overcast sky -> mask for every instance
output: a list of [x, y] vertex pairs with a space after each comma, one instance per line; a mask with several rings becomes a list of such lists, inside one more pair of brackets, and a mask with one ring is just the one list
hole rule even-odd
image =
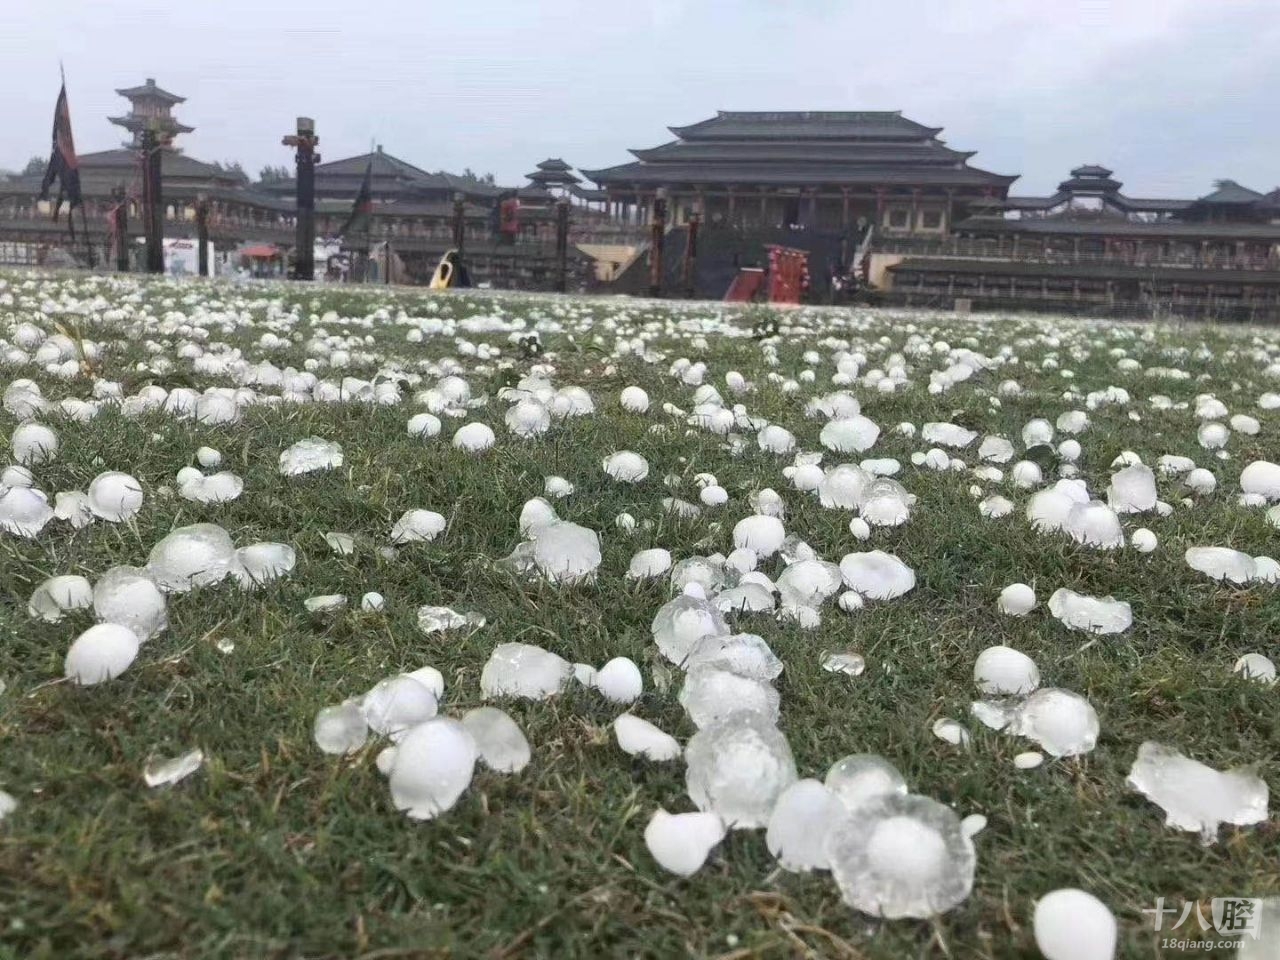
[[665, 127], [693, 123], [721, 109], [898, 109], [919, 122], [942, 127], [951, 147], [979, 152], [971, 163], [1001, 173], [1021, 173], [1015, 193], [1050, 192], [1071, 166], [1093, 161], [1113, 168], [1131, 196], [1197, 196], [1224, 176], [1264, 191], [1280, 185], [1280, 0], [631, 0], [453, 0], [0, 0], [0, 168], [20, 168], [32, 154], [46, 154], [60, 59], [65, 63], [78, 151], [115, 148], [124, 134], [105, 119], [128, 108], [112, 91], [155, 77], [162, 87], [188, 98], [176, 114], [198, 130], [180, 141], [190, 155], [206, 160], [239, 159], [252, 176], [264, 165], [291, 161], [280, 140], [299, 114], [315, 116], [327, 160], [362, 152], [374, 138], [389, 151], [423, 168], [495, 172], [500, 182], [517, 183], [548, 155], [588, 169], [626, 162], [629, 147], [651, 147], [671, 138]]

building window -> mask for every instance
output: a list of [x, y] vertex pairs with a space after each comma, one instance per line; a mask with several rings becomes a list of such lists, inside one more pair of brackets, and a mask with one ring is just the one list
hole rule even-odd
[[942, 212], [939, 210], [929, 210], [927, 209], [920, 212], [920, 228], [927, 230], [939, 230], [942, 226]]
[[900, 208], [890, 208], [887, 213], [887, 219], [886, 224], [889, 228], [906, 229], [909, 227], [909, 209]]

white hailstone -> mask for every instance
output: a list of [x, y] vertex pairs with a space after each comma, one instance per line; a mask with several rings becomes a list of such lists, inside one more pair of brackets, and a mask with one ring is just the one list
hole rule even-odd
[[1034, 740], [1047, 753], [1054, 757], [1075, 756], [1091, 751], [1096, 744], [1100, 728], [1097, 712], [1085, 698], [1073, 692], [1056, 688], [1044, 688], [1034, 692], [1015, 708], [1007, 728], [1010, 733]]
[[725, 558], [725, 565], [741, 574], [753, 571], [757, 568], [759, 560], [758, 554], [750, 548], [736, 548]]
[[532, 752], [527, 739], [515, 721], [506, 712], [491, 706], [483, 706], [467, 711], [460, 721], [475, 741], [480, 760], [492, 770], [502, 773], [517, 773], [531, 761]]
[[643, 678], [637, 665], [630, 658], [618, 657], [609, 661], [596, 672], [594, 679], [594, 685], [604, 697], [612, 702], [629, 705], [639, 698], [643, 691]]
[[646, 459], [639, 454], [628, 450], [614, 452], [602, 462], [602, 468], [610, 477], [619, 482], [630, 483], [638, 483], [644, 480], [649, 474], [649, 465]]
[[445, 517], [436, 512], [423, 509], [413, 509], [405, 512], [390, 529], [390, 541], [396, 545], [413, 542], [429, 542], [434, 540], [445, 531], [447, 524]]
[[1042, 765], [1044, 761], [1044, 755], [1038, 751], [1026, 751], [1016, 754], [1013, 761], [1016, 768], [1022, 770], [1034, 769]]
[[1143, 464], [1135, 464], [1122, 469], [1112, 476], [1107, 492], [1109, 506], [1118, 513], [1135, 513], [1144, 512], [1154, 509], [1157, 501], [1157, 493], [1154, 472]]
[[1269, 789], [1266, 783], [1248, 766], [1219, 771], [1183, 755], [1171, 747], [1152, 741], [1142, 743], [1125, 782], [1165, 811], [1167, 826], [1190, 832], [1198, 832], [1204, 845], [1215, 843], [1221, 823], [1244, 826], [1265, 822], [1268, 818]]
[[696, 726], [703, 728], [734, 713], [747, 712], [755, 713], [771, 722], [776, 722], [779, 708], [779, 694], [768, 682], [710, 663], [702, 663], [689, 668], [678, 700]]
[[669, 551], [663, 548], [653, 548], [640, 551], [633, 556], [630, 562], [627, 575], [628, 579], [646, 579], [660, 576], [666, 573], [672, 566], [672, 557]]
[[133, 662], [139, 651], [139, 638], [129, 627], [113, 623], [102, 623], [88, 629], [78, 636], [69, 649], [65, 659], [64, 672], [67, 678], [80, 685], [87, 686], [113, 679], [123, 673]]
[[855, 509], [859, 506], [864, 492], [872, 478], [858, 466], [851, 464], [841, 464], [825, 474], [818, 488], [819, 499], [822, 506], [829, 509]]
[[1237, 414], [1230, 417], [1228, 422], [1231, 430], [1235, 432], [1250, 436], [1258, 434], [1261, 428], [1260, 422], [1255, 418], [1251, 416], [1241, 414]]
[[865, 602], [861, 594], [853, 590], [849, 590], [841, 593], [838, 599], [838, 606], [842, 611], [850, 613], [863, 609]]
[[976, 856], [971, 838], [962, 831], [960, 819], [949, 807], [923, 796], [888, 794], [859, 807], [857, 815], [846, 813], [828, 832], [826, 848], [830, 866], [845, 903], [866, 914], [886, 918], [928, 918], [956, 907], [970, 895], [976, 867]]
[[235, 547], [227, 531], [218, 525], [202, 523], [176, 528], [158, 542], [149, 553], [147, 572], [161, 590], [172, 593], [184, 593], [193, 589], [218, 583], [235, 573], [239, 565]]
[[340, 468], [344, 462], [342, 447], [335, 442], [316, 437], [309, 437], [295, 443], [280, 454], [279, 463], [279, 472], [285, 476], [301, 476], [306, 474]]
[[1033, 660], [1023, 653], [1007, 646], [991, 646], [982, 651], [976, 659], [974, 669], [974, 681], [981, 692], [990, 696], [1021, 696], [1033, 692], [1040, 684], [1040, 672]]
[[90, 508], [95, 516], [110, 522], [120, 522], [129, 520], [140, 511], [143, 500], [143, 491], [137, 480], [128, 474], [120, 472], [109, 471], [100, 474], [90, 483], [87, 495]]
[[661, 762], [680, 759], [682, 751], [678, 741], [651, 723], [629, 713], [624, 713], [614, 720], [613, 729], [619, 748], [629, 755], [645, 757], [650, 760]]
[[1116, 950], [1117, 926], [1114, 915], [1104, 903], [1086, 891], [1070, 888], [1063, 888], [1052, 891], [1037, 902], [1034, 913], [1034, 935], [1037, 947], [1046, 960], [1112, 960]]
[[304, 607], [308, 612], [320, 614], [334, 613], [343, 609], [347, 606], [348, 601], [346, 596], [338, 594], [318, 595], [304, 599]]
[[644, 413], [648, 410], [650, 403], [648, 395], [643, 389], [637, 386], [628, 386], [621, 391], [620, 400], [622, 407], [629, 412], [638, 413]]
[[1057, 448], [1059, 456], [1066, 462], [1073, 463], [1079, 459], [1082, 454], [1082, 448], [1079, 442], [1073, 439], [1069, 439], [1060, 443]]
[[1209, 470], [1202, 468], [1196, 468], [1186, 475], [1184, 482], [1193, 492], [1202, 495], [1210, 495], [1215, 491], [1217, 484], [1216, 477]]
[[246, 588], [267, 583], [280, 578], [292, 570], [296, 562], [296, 552], [291, 546], [282, 543], [260, 542], [236, 550], [238, 568], [233, 570], [242, 587]]
[[368, 726], [358, 700], [348, 700], [339, 705], [326, 707], [318, 711], [313, 724], [313, 737], [321, 752], [332, 755], [340, 755], [358, 752], [366, 743], [368, 735]]
[[102, 622], [118, 624], [130, 628], [142, 643], [167, 628], [167, 616], [165, 599], [154, 580], [142, 569], [125, 566], [109, 568], [98, 580], [93, 587], [93, 605], [95, 614]]
[[982, 516], [993, 519], [1000, 519], [1012, 513], [1016, 506], [1005, 497], [998, 495], [992, 495], [982, 500], [979, 504], [979, 511]]
[[593, 577], [601, 562], [601, 554], [599, 536], [595, 531], [566, 521], [556, 521], [537, 527], [533, 534], [532, 561], [538, 572], [551, 581], [570, 583]]
[[727, 502], [729, 498], [728, 492], [722, 487], [718, 485], [709, 485], [701, 489], [699, 493], [699, 499], [705, 505], [711, 507], [716, 507], [721, 506]]
[[1158, 540], [1154, 532], [1146, 528], [1139, 528], [1133, 532], [1130, 538], [1130, 543], [1134, 549], [1141, 553], [1151, 553], [1158, 547]]
[[0, 823], [19, 806], [16, 799], [10, 794], [0, 789]]
[[1084, 411], [1072, 410], [1061, 414], [1056, 421], [1056, 429], [1061, 432], [1074, 435], [1084, 432], [1090, 426], [1090, 419]]
[[1052, 615], [1070, 629], [1101, 635], [1119, 633], [1128, 629], [1132, 623], [1132, 610], [1128, 603], [1109, 597], [1100, 598], [1079, 594], [1065, 588], [1058, 588], [1050, 598], [1049, 608]]
[[378, 734], [388, 736], [395, 741], [412, 727], [437, 715], [438, 701], [434, 693], [417, 680], [404, 673], [381, 681], [368, 691], [360, 700], [360, 710], [369, 728]]
[[821, 430], [819, 440], [825, 448], [839, 453], [855, 453], [864, 451], [874, 446], [881, 429], [867, 417], [857, 414], [852, 416], [829, 421]]
[[435, 717], [410, 729], [398, 745], [389, 770], [389, 784], [394, 806], [413, 819], [428, 820], [452, 808], [470, 784], [479, 752], [473, 736], [461, 722], [444, 717]]
[[544, 478], [544, 495], [558, 499], [566, 497], [572, 494], [575, 488], [573, 484], [562, 476], [553, 475]]
[[1166, 517], [1173, 513], [1173, 506], [1163, 501], [1157, 501], [1156, 508], [1157, 516]]
[[713, 848], [723, 840], [726, 830], [724, 822], [714, 813], [700, 812], [671, 815], [660, 807], [653, 815], [644, 831], [645, 845], [654, 859], [664, 870], [682, 877], [690, 877], [701, 868]]
[[496, 646], [482, 670], [480, 683], [482, 694], [487, 697], [508, 696], [529, 699], [546, 699], [559, 693], [573, 675], [573, 665], [558, 656], [537, 646], [519, 643], [504, 643]]
[[579, 386], [571, 385], [562, 388], [556, 392], [552, 399], [551, 406], [551, 412], [558, 419], [564, 419], [589, 415], [594, 413], [594, 402], [586, 390]]
[[1054, 428], [1046, 419], [1037, 418], [1029, 421], [1025, 424], [1021, 432], [1024, 447], [1029, 448], [1039, 445], [1045, 445], [1052, 442], [1054, 435]]
[[1010, 473], [1011, 479], [1016, 486], [1025, 489], [1031, 489], [1043, 483], [1042, 471], [1036, 463], [1029, 461], [1020, 461], [1015, 464]]
[[221, 503], [234, 501], [243, 493], [244, 481], [232, 472], [223, 471], [207, 476], [199, 475], [179, 482], [179, 495], [184, 499], [201, 503]]
[[367, 612], [374, 612], [381, 611], [385, 605], [385, 599], [383, 595], [377, 592], [370, 591], [364, 594], [361, 599], [360, 610]]
[[532, 531], [559, 520], [554, 508], [547, 500], [538, 496], [527, 501], [522, 507], [518, 522], [519, 529], [522, 535], [532, 535]]
[[1245, 584], [1255, 580], [1257, 573], [1257, 566], [1254, 558], [1242, 552], [1222, 547], [1191, 547], [1185, 551], [1185, 560], [1192, 569], [1218, 581], [1226, 580], [1238, 584]]
[[771, 557], [781, 548], [786, 537], [785, 529], [778, 517], [757, 514], [740, 520], [734, 527], [733, 540], [735, 548], [747, 548], [752, 550], [761, 558]]
[[954, 423], [944, 422], [930, 422], [924, 424], [921, 431], [921, 437], [925, 442], [960, 449], [965, 448], [977, 438], [977, 433]]
[[871, 536], [871, 530], [868, 522], [860, 517], [855, 517], [850, 520], [848, 527], [851, 534], [859, 541], [867, 541]]
[[1253, 494], [1263, 497], [1267, 501], [1280, 500], [1280, 464], [1266, 461], [1255, 461], [1246, 466], [1240, 476], [1240, 489], [1245, 494]]
[[799, 491], [806, 492], [817, 489], [822, 482], [825, 474], [821, 467], [816, 464], [803, 464], [794, 468], [794, 472], [790, 478], [793, 486]]
[[859, 467], [871, 476], [883, 476], [887, 477], [894, 476], [901, 472], [901, 464], [896, 458], [869, 458], [861, 461]]
[[684, 664], [686, 670], [701, 666], [708, 666], [728, 670], [740, 676], [758, 680], [772, 680], [777, 678], [783, 670], [783, 663], [773, 652], [763, 638], [754, 634], [740, 634], [702, 637], [695, 645]]
[[144, 768], [143, 779], [146, 786], [152, 788], [171, 785], [179, 782], [197, 772], [204, 765], [205, 755], [201, 749], [197, 748], [172, 758], [148, 762]]
[[757, 434], [757, 444], [762, 451], [777, 454], [784, 454], [792, 452], [796, 445], [796, 437], [788, 430], [775, 424], [769, 424]]
[[983, 439], [978, 451], [978, 458], [983, 461], [994, 463], [1006, 463], [1013, 458], [1015, 451], [1014, 446], [1011, 441], [1003, 437], [993, 436], [988, 436]]
[[48, 622], [59, 622], [66, 612], [91, 607], [93, 602], [92, 586], [86, 578], [76, 575], [64, 575], [48, 578], [37, 587], [30, 597], [27, 610], [29, 616]]
[[769, 819], [766, 835], [766, 845], [781, 867], [791, 872], [804, 872], [827, 869], [829, 864], [825, 848], [827, 834], [830, 828], [844, 813], [843, 804], [823, 783], [815, 779], [801, 779], [791, 784], [779, 797]]
[[1071, 506], [1062, 529], [1078, 543], [1106, 550], [1124, 547], [1124, 536], [1117, 513], [1106, 504], [1100, 501], [1090, 501], [1086, 503], [1076, 503]]
[[403, 675], [415, 680], [430, 691], [436, 697], [437, 701], [443, 698], [445, 687], [444, 677], [439, 670], [430, 666], [424, 666]]
[[509, 431], [519, 437], [530, 438], [542, 435], [550, 428], [551, 418], [550, 411], [541, 403], [536, 400], [527, 398], [519, 401], [506, 412], [504, 421]]
[[617, 515], [614, 522], [617, 528], [625, 533], [629, 533], [635, 530], [637, 525], [636, 519], [631, 514], [623, 512]]
[[914, 571], [895, 556], [877, 550], [868, 552], [847, 554], [841, 560], [840, 567], [846, 586], [868, 598], [878, 600], [893, 599], [906, 593], [915, 587], [916, 580]]
[[700, 810], [715, 813], [735, 829], [754, 829], [766, 826], [779, 796], [797, 777], [793, 755], [785, 737], [767, 717], [750, 710], [733, 713], [699, 730], [686, 745], [686, 786], [689, 797]]
[[407, 428], [408, 436], [426, 439], [438, 436], [442, 428], [441, 420], [431, 413], [423, 412], [414, 415], [408, 420]]
[[478, 422], [469, 422], [458, 429], [454, 434], [452, 440], [453, 447], [468, 453], [479, 453], [489, 450], [495, 443], [495, 435], [493, 431], [488, 425]]
[[754, 493], [750, 498], [753, 507], [757, 514], [775, 518], [782, 520], [785, 515], [785, 504], [780, 495], [772, 489], [765, 487]]
[[1268, 685], [1275, 684], [1277, 677], [1276, 665], [1265, 655], [1258, 653], [1247, 653], [1240, 657], [1233, 666], [1233, 673], [1246, 679]]
[[53, 461], [56, 457], [59, 445], [58, 435], [46, 425], [34, 422], [27, 422], [21, 424], [14, 429], [11, 440], [11, 445], [14, 458], [20, 465], [37, 465]]
[[1201, 425], [1197, 432], [1197, 438], [1199, 443], [1204, 449], [1217, 450], [1225, 446], [1229, 439], [1230, 433], [1229, 429], [1223, 424], [1215, 422], [1208, 422]]
[[202, 468], [210, 469], [214, 469], [220, 466], [222, 462], [222, 454], [216, 449], [206, 446], [201, 446], [196, 453], [196, 457], [197, 461]]
[[954, 746], [968, 746], [970, 742], [970, 734], [958, 722], [950, 718], [939, 718], [932, 726], [932, 733], [939, 739]]
[[10, 465], [0, 472], [0, 487], [34, 488], [36, 484], [35, 476], [28, 467], [17, 465]]

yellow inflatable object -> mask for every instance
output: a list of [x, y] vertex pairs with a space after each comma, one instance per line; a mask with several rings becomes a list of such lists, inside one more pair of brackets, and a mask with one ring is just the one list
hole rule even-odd
[[429, 289], [436, 290], [448, 289], [452, 284], [454, 269], [453, 264], [448, 261], [447, 255], [440, 261], [429, 284]]

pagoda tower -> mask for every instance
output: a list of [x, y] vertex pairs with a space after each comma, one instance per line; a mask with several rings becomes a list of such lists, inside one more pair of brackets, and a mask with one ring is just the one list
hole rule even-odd
[[131, 140], [125, 142], [124, 146], [131, 149], [140, 149], [143, 132], [152, 121], [158, 122], [162, 143], [172, 148], [172, 140], [178, 134], [191, 132], [196, 128], [179, 123], [172, 115], [172, 108], [176, 105], [185, 102], [185, 98], [171, 93], [157, 86], [155, 78], [147, 78], [142, 86], [115, 90], [117, 94], [129, 100], [131, 109], [127, 116], [109, 118], [111, 123], [124, 128], [131, 133]]

